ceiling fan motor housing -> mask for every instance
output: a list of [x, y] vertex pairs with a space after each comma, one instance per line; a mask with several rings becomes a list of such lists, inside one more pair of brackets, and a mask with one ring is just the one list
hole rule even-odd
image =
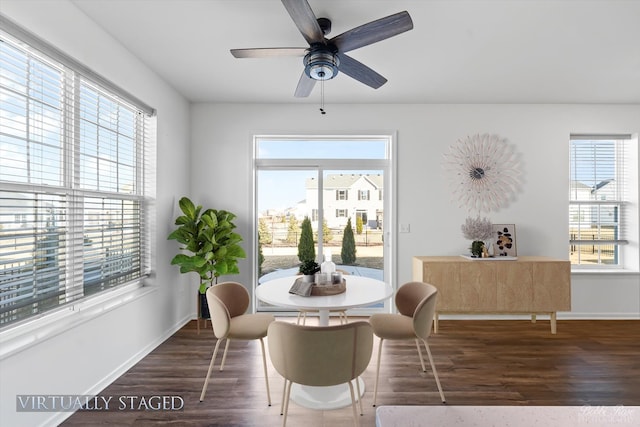
[[338, 73], [339, 60], [336, 54], [337, 50], [321, 44], [311, 46], [303, 61], [305, 66], [305, 74], [312, 79], [321, 81], [333, 79]]

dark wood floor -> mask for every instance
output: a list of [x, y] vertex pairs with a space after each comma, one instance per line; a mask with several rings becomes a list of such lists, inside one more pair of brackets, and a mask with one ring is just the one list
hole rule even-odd
[[[448, 405], [640, 405], [640, 321], [558, 321], [558, 335], [551, 335], [548, 321], [531, 322], [508, 320], [486, 321], [464, 321], [442, 320], [438, 334], [431, 337], [430, 344]], [[77, 412], [62, 425], [69, 426], [143, 426], [160, 425], [183, 426], [279, 426], [283, 420], [279, 414], [283, 381], [268, 361], [273, 406], [267, 406], [259, 342], [232, 342], [224, 372], [214, 371], [205, 401], [200, 404], [199, 396], [215, 342], [210, 328], [196, 334], [195, 322], [191, 322], [179, 331], [102, 392], [100, 396], [133, 396], [176, 395], [184, 399], [184, 411], [154, 411]], [[378, 405], [441, 405], [431, 371], [421, 372], [415, 346], [410, 343], [384, 342]], [[291, 403], [288, 426], [351, 426], [352, 421], [350, 408], [327, 411], [310, 410]], [[360, 417], [362, 426], [375, 426], [375, 410], [372, 406], [377, 344], [376, 339], [371, 363], [363, 376], [366, 387], [364, 398], [364, 416]]]

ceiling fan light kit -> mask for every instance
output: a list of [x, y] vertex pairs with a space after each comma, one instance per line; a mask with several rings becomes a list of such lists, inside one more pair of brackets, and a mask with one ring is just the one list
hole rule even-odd
[[339, 59], [336, 54], [323, 45], [312, 47], [304, 57], [305, 73], [309, 78], [320, 81], [330, 80], [338, 74], [339, 66]]
[[414, 27], [409, 12], [403, 11], [356, 27], [330, 39], [324, 37], [331, 31], [331, 21], [325, 17], [317, 18], [306, 0], [282, 0], [284, 7], [309, 45], [309, 48], [265, 48], [231, 49], [232, 55], [237, 58], [259, 58], [279, 56], [302, 56], [304, 68], [294, 95], [298, 97], [308, 97], [318, 80], [322, 82], [335, 78], [340, 72], [376, 90], [388, 80], [372, 69], [347, 55], [346, 52], [378, 42], [410, 30]]

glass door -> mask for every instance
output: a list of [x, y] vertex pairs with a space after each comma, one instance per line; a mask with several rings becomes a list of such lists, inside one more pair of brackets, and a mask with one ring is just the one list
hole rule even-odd
[[[314, 225], [317, 229], [322, 228], [323, 232], [322, 246], [323, 254], [331, 256], [332, 260], [336, 265], [336, 269], [342, 272], [348, 285], [349, 276], [363, 276], [385, 281], [385, 252], [383, 234], [384, 190], [384, 170], [323, 170], [322, 193], [322, 226], [318, 220]], [[384, 303], [378, 303], [373, 306], [350, 310], [354, 312], [361, 312], [384, 307]]]
[[[259, 170], [257, 174], [257, 192], [258, 248], [258, 283], [281, 277], [297, 275], [300, 262], [298, 255], [298, 249], [302, 232], [302, 224], [306, 217], [310, 219], [314, 215], [313, 202], [309, 203], [307, 196], [307, 188], [309, 184], [317, 181], [318, 170]], [[319, 252], [315, 237], [313, 248], [316, 258]], [[317, 229], [312, 227], [312, 235], [317, 237]]]

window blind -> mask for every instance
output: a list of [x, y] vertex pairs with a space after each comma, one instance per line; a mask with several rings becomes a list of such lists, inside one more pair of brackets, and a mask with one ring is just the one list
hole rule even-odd
[[44, 40], [31, 33], [4, 16], [0, 14], [0, 28], [12, 36], [21, 43], [35, 50], [45, 54], [54, 61], [64, 64], [68, 68], [78, 74], [86, 77], [106, 90], [138, 108], [147, 115], [151, 116], [155, 115], [155, 109], [145, 103], [136, 97], [92, 70], [69, 55], [53, 46]]
[[132, 104], [66, 64], [59, 62], [8, 33], [0, 31], [0, 148], [0, 328], [30, 318], [114, 287], [141, 280], [150, 270], [150, 211], [155, 193], [155, 139], [155, 122], [141, 107]]
[[619, 265], [620, 261], [619, 245], [627, 244], [626, 234], [627, 210], [626, 153], [631, 139], [631, 135], [572, 135], [570, 141], [571, 176], [569, 209], [570, 229], [570, 248], [573, 260], [575, 264]]

